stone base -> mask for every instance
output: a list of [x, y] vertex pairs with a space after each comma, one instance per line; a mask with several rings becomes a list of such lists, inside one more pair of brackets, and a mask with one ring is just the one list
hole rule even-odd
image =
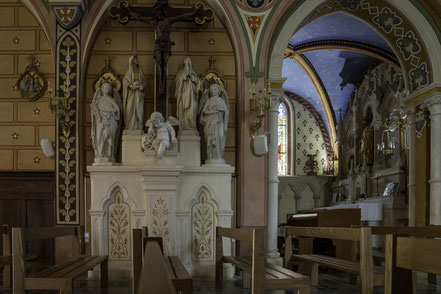
[[146, 157], [145, 164], [148, 165], [153, 165], [158, 166], [156, 165], [169, 166], [176, 166], [177, 159], [178, 153], [176, 150], [165, 150], [165, 151], [162, 158], [161, 159], [157, 158], [157, 154], [156, 151], [152, 150], [145, 150], [144, 153], [145, 159]]
[[143, 134], [142, 130], [124, 130], [122, 137], [122, 165], [143, 165], [144, 163], [138, 159], [142, 157], [142, 134]]
[[222, 166], [226, 165], [226, 163], [224, 159], [207, 159], [204, 164], [204, 166], [208, 165], [209, 166]]
[[179, 147], [179, 153], [177, 159], [177, 164], [184, 166], [200, 166], [201, 164], [200, 138], [199, 133], [195, 130], [184, 130], [186, 131], [181, 131], [178, 137]]
[[120, 163], [116, 163], [113, 158], [102, 157], [100, 158], [94, 158], [94, 163], [91, 165], [96, 166], [114, 166], [121, 165]]
[[283, 267], [283, 259], [277, 252], [277, 256], [269, 256], [268, 254], [267, 261], [268, 263], [273, 264], [278, 266]]

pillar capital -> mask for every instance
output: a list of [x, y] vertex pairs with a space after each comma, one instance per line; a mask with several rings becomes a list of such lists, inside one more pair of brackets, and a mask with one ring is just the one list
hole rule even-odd
[[427, 98], [425, 105], [429, 110], [431, 115], [431, 116], [436, 115], [440, 115], [441, 113], [441, 92], [437, 92]]

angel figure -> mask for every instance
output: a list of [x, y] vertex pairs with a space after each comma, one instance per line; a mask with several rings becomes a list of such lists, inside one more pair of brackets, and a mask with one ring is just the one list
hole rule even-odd
[[225, 90], [222, 90], [218, 84], [212, 84], [209, 89], [206, 89], [203, 94], [201, 99], [199, 109], [200, 123], [203, 127], [203, 131], [206, 148], [206, 160], [223, 160], [227, 130], [229, 113], [229, 107], [227, 94]]
[[166, 149], [177, 149], [177, 141], [175, 136], [175, 132], [173, 126], [179, 126], [179, 121], [175, 118], [171, 116], [168, 117], [167, 121], [164, 121], [163, 115], [159, 112], [153, 112], [148, 120], [145, 125], [148, 129], [147, 133], [143, 135], [142, 142], [144, 149], [155, 150], [157, 154], [157, 158], [161, 159]]
[[115, 160], [121, 124], [121, 117], [122, 103], [121, 98], [117, 90], [109, 83], [103, 83], [96, 91], [91, 106], [91, 112], [92, 126], [91, 130], [92, 144], [95, 154], [95, 158], [107, 158], [111, 161]]

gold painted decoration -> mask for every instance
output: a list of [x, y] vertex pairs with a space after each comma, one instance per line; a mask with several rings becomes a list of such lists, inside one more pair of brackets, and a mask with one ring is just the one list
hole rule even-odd
[[193, 260], [213, 260], [213, 250], [214, 228], [214, 208], [212, 204], [208, 203], [207, 198], [208, 198], [205, 192], [202, 192], [199, 199], [199, 202], [194, 205], [192, 209], [193, 237]]
[[93, 84], [93, 92], [94, 92], [104, 83], [109, 83], [119, 91], [120, 91], [122, 85], [121, 80], [118, 76], [113, 69], [111, 65], [111, 56], [107, 56], [105, 60], [105, 66], [102, 70], [100, 74]]
[[158, 198], [154, 203], [152, 213], [153, 232], [153, 236], [158, 237], [163, 237], [163, 245], [164, 255], [170, 256], [169, 246], [170, 242], [169, 219], [169, 210], [167, 202], [162, 198]]
[[17, 81], [16, 86], [17, 90], [19, 90], [21, 94], [22, 98], [24, 98], [33, 101], [39, 99], [44, 93], [47, 87], [47, 81], [43, 74], [39, 71], [39, 67], [40, 63], [36, 61], [34, 56], [30, 56], [31, 61], [30, 64], [27, 66], [24, 72]]
[[130, 224], [129, 213], [130, 209], [128, 204], [124, 203], [122, 195], [119, 191], [115, 198], [115, 202], [109, 205], [108, 211], [109, 215], [109, 260], [129, 260], [130, 258], [129, 250], [130, 246]]

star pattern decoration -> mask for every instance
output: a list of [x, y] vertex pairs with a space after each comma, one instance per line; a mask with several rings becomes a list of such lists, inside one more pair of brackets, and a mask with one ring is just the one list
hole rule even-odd
[[37, 156], [36, 156], [33, 158], [34, 163], [38, 164], [39, 162], [40, 164], [41, 158]]
[[12, 40], [14, 44], [19, 44], [20, 40], [18, 37], [14, 37]]
[[35, 115], [39, 115], [41, 111], [38, 107], [33, 110], [33, 111]]
[[13, 85], [12, 87], [14, 91], [17, 91], [18, 90], [18, 86], [17, 85]]
[[106, 45], [110, 45], [112, 43], [112, 39], [109, 37], [108, 37], [104, 40]]
[[17, 140], [19, 138], [19, 134], [15, 132], [12, 134], [12, 139]]
[[37, 68], [39, 68], [41, 64], [41, 62], [37, 60], [36, 60], [34, 64], [36, 67]]
[[214, 46], [215, 42], [215, 40], [211, 38], [208, 40], [208, 42], [210, 46]]

